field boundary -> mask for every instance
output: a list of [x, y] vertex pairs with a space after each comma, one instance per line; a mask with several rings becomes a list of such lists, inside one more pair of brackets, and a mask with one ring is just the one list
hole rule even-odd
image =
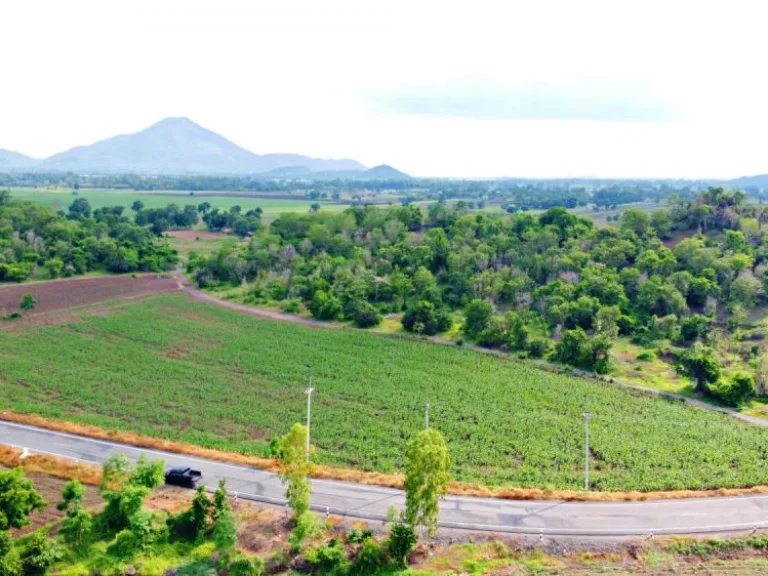
[[[127, 432], [51, 419], [33, 414], [26, 414], [3, 410], [0, 414], [1, 420], [38, 428], [124, 445], [198, 457], [223, 462], [242, 465], [272, 472], [277, 472], [280, 468], [278, 460], [224, 451]], [[599, 492], [512, 487], [489, 487], [478, 484], [454, 481], [450, 483], [448, 491], [449, 495], [489, 498], [503, 500], [535, 500], [601, 502], [626, 502], [656, 500], [749, 496], [768, 494], [768, 486], [761, 485], [750, 487], [701, 490], [678, 490], [645, 492], [633, 491]], [[312, 468], [311, 477], [315, 479], [336, 480], [352, 483], [402, 489], [404, 479], [402, 475], [362, 471], [315, 464]], [[67, 462], [65, 469], [56, 469], [56, 459], [43, 455], [34, 455], [33, 459], [24, 460], [39, 466], [35, 470], [66, 478], [71, 477], [64, 475], [78, 473], [94, 479], [93, 468], [82, 463], [72, 464]], [[16, 450], [0, 447], [0, 464], [17, 465], [20, 461]]]

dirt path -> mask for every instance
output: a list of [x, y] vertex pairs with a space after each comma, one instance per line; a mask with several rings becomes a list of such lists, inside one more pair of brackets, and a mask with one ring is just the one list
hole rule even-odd
[[340, 328], [340, 326], [299, 317], [294, 315], [261, 308], [256, 308], [220, 299], [202, 291], [193, 286], [191, 282], [177, 269], [175, 276], [176, 281], [179, 288], [183, 289], [194, 298], [243, 313], [258, 317], [280, 321], [289, 322], [306, 326], [321, 328]]

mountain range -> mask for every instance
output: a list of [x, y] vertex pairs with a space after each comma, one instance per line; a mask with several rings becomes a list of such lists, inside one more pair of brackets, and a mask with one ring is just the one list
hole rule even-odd
[[312, 178], [321, 173], [324, 177], [385, 178], [410, 178], [405, 174], [385, 165], [368, 170], [363, 164], [351, 159], [323, 159], [294, 154], [256, 154], [238, 146], [222, 136], [195, 123], [187, 118], [167, 118], [137, 133], [115, 136], [87, 146], [79, 146], [43, 159], [35, 159], [19, 153], [0, 149], [0, 171], [71, 172], [83, 174], [104, 173], [130, 173], [156, 175], [214, 174], [229, 175], [263, 175], [275, 178]]

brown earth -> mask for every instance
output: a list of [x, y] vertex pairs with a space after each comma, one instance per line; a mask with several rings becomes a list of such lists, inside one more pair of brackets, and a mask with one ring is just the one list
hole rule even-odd
[[111, 276], [70, 279], [36, 283], [19, 284], [0, 286], [0, 313], [4, 315], [20, 311], [19, 305], [23, 296], [28, 293], [33, 295], [37, 304], [34, 310], [24, 313], [25, 316], [33, 316], [108, 300], [178, 290], [178, 283], [170, 275], [147, 274], [135, 276]]
[[204, 240], [230, 238], [236, 238], [231, 235], [218, 232], [212, 232], [197, 230], [172, 230], [165, 232], [165, 235], [170, 237], [187, 240], [193, 240], [197, 239]]

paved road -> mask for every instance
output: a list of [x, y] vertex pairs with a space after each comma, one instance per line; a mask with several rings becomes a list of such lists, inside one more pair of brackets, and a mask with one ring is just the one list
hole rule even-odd
[[[657, 534], [722, 533], [768, 528], [768, 496], [609, 503], [546, 501], [518, 501], [449, 496], [442, 504], [440, 522], [441, 527], [514, 533], [571, 536], [624, 536]], [[127, 446], [0, 421], [0, 443], [27, 448], [32, 452], [52, 454], [75, 460], [99, 464], [115, 453], [123, 453], [135, 460], [143, 453], [152, 458], [163, 458], [168, 466], [185, 465], [201, 470], [209, 487], [215, 487], [220, 478], [226, 478], [229, 489], [243, 499], [280, 505], [284, 503], [282, 486], [274, 474], [260, 470], [203, 459]], [[402, 491], [336, 481], [316, 480], [312, 482], [314, 510], [370, 520], [384, 520], [389, 506], [403, 507]]]

